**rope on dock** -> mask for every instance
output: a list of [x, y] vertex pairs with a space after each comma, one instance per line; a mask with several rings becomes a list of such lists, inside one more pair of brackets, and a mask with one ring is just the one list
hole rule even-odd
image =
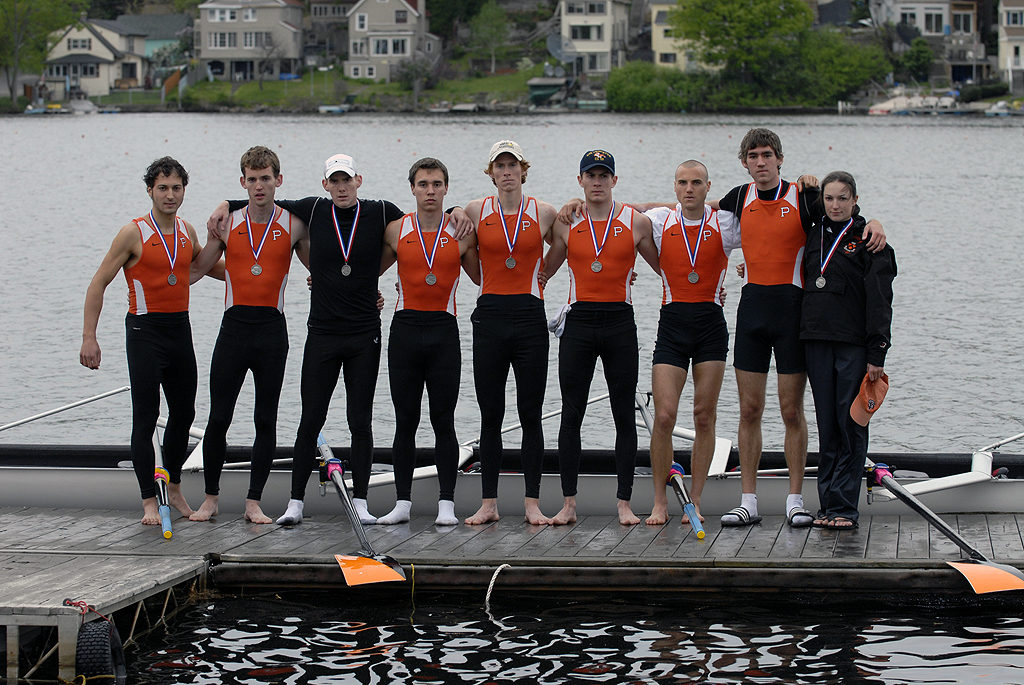
[[490, 600], [497, 578], [501, 571], [511, 567], [507, 562], [497, 567], [490, 580], [485, 597], [485, 611], [490, 615]]

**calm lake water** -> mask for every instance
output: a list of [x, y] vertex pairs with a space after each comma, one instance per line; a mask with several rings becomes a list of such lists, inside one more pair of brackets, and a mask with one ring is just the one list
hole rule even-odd
[[[715, 197], [748, 179], [736, 157], [739, 140], [751, 125], [770, 126], [782, 136], [786, 178], [844, 168], [856, 175], [865, 214], [882, 219], [899, 261], [892, 349], [886, 367], [893, 385], [882, 414], [872, 423], [872, 450], [967, 451], [1023, 430], [1024, 370], [1020, 349], [1024, 279], [1020, 279], [1024, 121], [980, 118], [753, 117], [572, 115], [439, 117], [359, 114], [340, 117], [246, 115], [142, 114], [105, 116], [0, 118], [0, 137], [11, 168], [0, 206], [9, 245], [0, 255], [0, 353], [3, 357], [0, 424], [126, 384], [123, 323], [126, 287], [120, 275], [108, 288], [99, 330], [104, 365], [95, 373], [77, 364], [85, 288], [119, 227], [150, 208], [141, 176], [150, 161], [167, 153], [181, 160], [192, 175], [181, 214], [200, 228], [219, 199], [242, 196], [237, 160], [248, 146], [264, 143], [280, 153], [285, 178], [280, 197], [320, 194], [322, 159], [341, 150], [354, 156], [364, 177], [362, 197], [391, 199], [407, 210], [415, 207], [406, 179], [408, 166], [420, 156], [439, 156], [451, 168], [450, 203], [465, 203], [492, 191], [483, 169], [490, 144], [503, 137], [518, 139], [533, 164], [525, 190], [557, 205], [580, 193], [576, 181], [579, 156], [588, 149], [601, 146], [616, 155], [619, 179], [615, 197], [627, 200], [672, 199], [672, 173], [677, 162], [693, 157], [709, 165]], [[127, 443], [130, 429], [128, 398], [124, 395], [3, 433], [2, 442]], [[308, 301], [303, 268], [296, 262], [286, 307], [292, 344], [279, 420], [279, 443], [291, 445], [299, 418], [298, 381]], [[206, 377], [223, 307], [223, 284], [207, 279], [193, 287], [191, 315], [201, 383], [197, 401], [197, 428], [204, 426], [208, 409]], [[470, 314], [477, 291], [465, 278], [458, 293], [465, 367], [457, 421], [461, 441], [476, 436], [478, 419], [471, 374]], [[641, 263], [634, 297], [644, 369], [648, 365], [656, 331], [661, 291], [658, 278]], [[375, 443], [390, 446], [393, 424], [384, 353], [375, 403]], [[719, 410], [720, 433], [734, 439], [738, 418], [736, 391], [730, 372], [726, 377]], [[587, 447], [610, 447], [607, 406], [591, 408], [584, 433]], [[252, 387], [246, 383], [228, 440], [240, 444], [251, 440]], [[782, 430], [773, 396], [766, 411], [765, 449], [781, 449]], [[331, 442], [343, 445], [347, 439], [339, 393], [325, 432]], [[549, 315], [565, 300], [568, 283], [563, 269], [547, 288]], [[557, 345], [553, 345], [545, 410], [558, 409]], [[727, 316], [731, 329], [739, 296], [739, 279], [730, 272]], [[386, 332], [391, 322], [394, 272], [380, 279], [389, 301], [382, 320]], [[683, 395], [682, 418], [691, 412], [689, 386]], [[546, 429], [548, 444], [555, 444], [556, 423]], [[641, 389], [649, 389], [649, 372], [641, 371]], [[599, 372], [592, 393], [605, 391]], [[424, 426], [421, 444], [432, 444]]]
[[1017, 615], [977, 606], [893, 603], [894, 597], [805, 599], [796, 604], [763, 597], [720, 599], [676, 599], [671, 596], [520, 597], [502, 593], [499, 584], [487, 613], [482, 595], [417, 593], [416, 600], [393, 595], [360, 602], [322, 595], [289, 597], [229, 598], [200, 603], [175, 620], [166, 637], [150, 638], [131, 654], [130, 682], [155, 684], [314, 683], [544, 683], [880, 683], [1024, 683], [1024, 620]]

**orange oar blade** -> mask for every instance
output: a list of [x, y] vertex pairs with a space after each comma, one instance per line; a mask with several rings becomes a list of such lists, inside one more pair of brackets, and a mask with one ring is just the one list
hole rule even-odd
[[358, 556], [334, 555], [341, 569], [347, 585], [352, 586], [371, 583], [388, 582], [405, 582], [405, 576], [383, 562], [366, 557]]
[[989, 562], [957, 562], [947, 561], [946, 563], [962, 574], [968, 581], [976, 594], [1015, 590], [1024, 590], [1024, 573], [1011, 566]]

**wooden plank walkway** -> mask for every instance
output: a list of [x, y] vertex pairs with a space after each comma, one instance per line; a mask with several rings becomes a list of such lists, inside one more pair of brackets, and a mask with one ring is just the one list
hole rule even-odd
[[[961, 551], [914, 514], [901, 515], [864, 515], [857, 530], [790, 529], [782, 516], [766, 516], [761, 523], [745, 528], [723, 528], [716, 517], [708, 517], [702, 541], [676, 515], [667, 526], [621, 526], [612, 516], [586, 516], [570, 526], [530, 526], [514, 515], [488, 525], [439, 527], [428, 517], [417, 517], [402, 526], [367, 526], [367, 535], [376, 551], [398, 558], [418, 587], [484, 587], [501, 570], [499, 586], [535, 590], [603, 589], [684, 592], [884, 590], [927, 593], [970, 593], [966, 581], [944, 562], [963, 558]], [[17, 653], [19, 625], [58, 626], [60, 678], [73, 677], [75, 639], [82, 620], [77, 610], [62, 605], [65, 598], [87, 602], [103, 614], [112, 612], [201, 576], [217, 588], [341, 587], [344, 581], [332, 555], [357, 553], [358, 542], [344, 515], [311, 516], [300, 526], [253, 525], [233, 513], [202, 524], [175, 519], [173, 539], [164, 541], [158, 528], [139, 525], [137, 511], [0, 507], [0, 624], [7, 629], [7, 654]], [[947, 514], [942, 518], [992, 560], [1024, 567], [1024, 514]], [[7, 656], [7, 677], [16, 677], [17, 663]]]
[[[510, 564], [509, 579], [541, 587], [588, 585], [587, 569], [600, 569], [604, 582], [623, 587], [658, 586], [655, 577], [684, 570], [694, 581], [683, 586], [734, 589], [741, 575], [772, 569], [774, 580], [752, 581], [751, 588], [801, 588], [800, 575], [823, 570], [839, 572], [831, 586], [855, 589], [864, 582], [857, 576], [867, 571], [889, 573], [891, 581], [934, 590], [937, 576], [946, 578], [945, 587], [962, 590], [963, 582], [943, 562], [963, 558], [961, 551], [914, 514], [863, 516], [859, 530], [789, 529], [782, 516], [766, 516], [760, 524], [745, 528], [723, 528], [715, 517], [708, 517], [705, 540], [700, 540], [675, 517], [667, 526], [620, 526], [612, 516], [586, 516], [570, 527], [529, 526], [513, 515], [489, 525], [438, 527], [427, 517], [417, 517], [403, 526], [367, 526], [367, 535], [378, 552], [387, 554], [426, 573], [417, 580], [445, 586], [486, 582], [497, 565]], [[214, 566], [215, 583], [274, 584], [294, 572], [288, 584], [305, 582], [297, 566], [327, 567], [307, 580], [309, 584], [341, 583], [332, 555], [358, 552], [358, 543], [343, 515], [308, 517], [301, 526], [252, 525], [236, 515], [223, 516], [205, 524], [176, 519], [173, 539], [164, 541], [156, 528], [138, 525], [136, 512], [0, 507], [0, 555], [41, 554], [133, 559], [132, 564], [156, 565], [152, 557], [181, 560], [188, 565], [208, 558]], [[1024, 514], [960, 514], [943, 518], [981, 551], [994, 560], [1024, 566]], [[265, 579], [247, 569], [283, 566]], [[0, 605], [8, 606], [13, 598], [10, 588], [0, 588]]]

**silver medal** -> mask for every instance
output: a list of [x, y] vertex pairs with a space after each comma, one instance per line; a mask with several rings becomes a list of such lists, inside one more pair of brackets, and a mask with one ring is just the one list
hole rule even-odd
[[263, 270], [260, 264], [254, 264], [250, 270], [253, 276], [259, 276]]
[[341, 270], [341, 274], [344, 276], [349, 276], [352, 272], [352, 267], [348, 264], [347, 263], [342, 266]]
[[819, 276], [815, 281], [815, 283], [816, 287], [820, 289], [824, 288], [826, 284], [826, 280], [823, 276]]
[[601, 271], [603, 267], [599, 260], [595, 260], [591, 265], [591, 269], [595, 274]]
[[506, 259], [505, 264], [508, 269], [514, 269], [516, 265], [516, 261], [515, 258], [510, 256]]
[[692, 284], [696, 284], [699, 280], [699, 276], [696, 271], [692, 271], [687, 275], [687, 280]]
[[436, 275], [432, 273], [428, 273], [425, 278], [425, 281], [428, 286], [432, 286], [436, 284], [437, 280]]
[[172, 286], [176, 284], [177, 282], [177, 278], [175, 274], [172, 273], [168, 275], [167, 279], [167, 283]]

